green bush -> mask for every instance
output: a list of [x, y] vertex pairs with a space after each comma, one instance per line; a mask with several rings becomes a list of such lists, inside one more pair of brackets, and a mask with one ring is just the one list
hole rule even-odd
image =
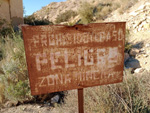
[[83, 24], [87, 24], [93, 21], [93, 12], [94, 8], [91, 4], [87, 2], [83, 2], [81, 5], [79, 10], [78, 11], [79, 16], [80, 14], [81, 20], [82, 25]]
[[11, 35], [13, 32], [12, 28], [10, 27], [2, 27], [4, 28], [0, 29], [0, 35], [4, 37], [8, 36], [8, 34], [11, 38], [13, 36]]
[[3, 73], [0, 73], [0, 82], [5, 86], [4, 93], [5, 100], [17, 101], [21, 101], [26, 99], [31, 98], [29, 87], [28, 77], [27, 70], [26, 62], [25, 58], [25, 54], [23, 40], [21, 36], [21, 32], [17, 33], [13, 32], [15, 33], [11, 35], [14, 37], [10, 38], [8, 37], [2, 38], [2, 40], [0, 42], [1, 47], [4, 49], [3, 56], [4, 56], [2, 60], [0, 62], [0, 71]]
[[29, 17], [24, 17], [24, 23], [30, 25], [52, 25], [53, 23], [48, 20], [44, 19], [45, 20], [39, 20], [32, 16], [27, 16]]
[[59, 23], [69, 21], [70, 18], [71, 20], [71, 17], [74, 17], [78, 14], [76, 12], [71, 10], [68, 10], [63, 13], [57, 16], [56, 21], [55, 19], [55, 23]]
[[[2, 36], [3, 37], [4, 37], [8, 35], [12, 34], [13, 31], [11, 25], [9, 25], [5, 19], [1, 19], [0, 17], [0, 40]], [[5, 26], [5, 27], [4, 28], [4, 26]]]
[[110, 2], [111, 1], [106, 1], [104, 4], [101, 0], [98, 4], [99, 5], [93, 6], [89, 3], [87, 2], [83, 2], [80, 9], [79, 9], [78, 13], [80, 16], [82, 21], [81, 22], [82, 24], [86, 24], [91, 22], [93, 21], [100, 20], [104, 20], [112, 11], [116, 10], [119, 6], [119, 4]]

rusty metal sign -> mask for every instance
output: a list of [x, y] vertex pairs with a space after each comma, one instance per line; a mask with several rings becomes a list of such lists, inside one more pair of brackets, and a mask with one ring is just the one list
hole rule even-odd
[[23, 32], [24, 41], [27, 63], [30, 83], [32, 95], [35, 95], [48, 93], [67, 90], [76, 89], [94, 86], [115, 83], [121, 82], [123, 79], [124, 50], [125, 32], [125, 22], [116, 22], [112, 23], [94, 23], [86, 25], [76, 25], [72, 27], [66, 26], [57, 25], [43, 26], [25, 26], [22, 28]]

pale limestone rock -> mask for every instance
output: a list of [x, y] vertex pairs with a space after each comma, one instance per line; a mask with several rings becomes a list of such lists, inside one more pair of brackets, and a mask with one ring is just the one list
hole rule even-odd
[[144, 71], [146, 69], [142, 68], [138, 68], [134, 70], [134, 73], [140, 73]]
[[51, 97], [51, 103], [58, 103], [58, 102], [60, 98], [60, 96], [59, 95], [55, 95], [52, 99]]
[[148, 43], [144, 46], [146, 47], [150, 47], [150, 43]]
[[144, 26], [144, 29], [149, 29], [150, 31], [150, 24], [148, 23], [147, 22]]

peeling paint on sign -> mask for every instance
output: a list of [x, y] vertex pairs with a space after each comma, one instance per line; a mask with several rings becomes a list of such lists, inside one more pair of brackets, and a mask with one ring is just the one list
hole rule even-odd
[[67, 90], [75, 89], [94, 86], [115, 83], [121, 82], [123, 78], [124, 51], [125, 31], [125, 22], [115, 22], [113, 23], [96, 23], [85, 25], [76, 25], [72, 27], [66, 26], [57, 25], [45, 26], [25, 26], [21, 29], [23, 29], [23, 33], [26, 56], [30, 83], [32, 95], [35, 95], [48, 93]]

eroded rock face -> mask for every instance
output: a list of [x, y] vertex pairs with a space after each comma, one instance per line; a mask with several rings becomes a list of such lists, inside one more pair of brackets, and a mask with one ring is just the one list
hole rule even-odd
[[[111, 16], [104, 21], [124, 21], [128, 22], [126, 24], [127, 29], [136, 33], [136, 32], [150, 30], [150, 2], [146, 1], [144, 2], [144, 0], [142, 1], [139, 1], [138, 5], [136, 4], [128, 10], [126, 11], [122, 14], [117, 14], [117, 11], [112, 13], [112, 16]], [[140, 6], [139, 4], [141, 2]]]
[[150, 14], [149, 16], [150, 12], [150, 3], [148, 2], [144, 3], [146, 4], [141, 5], [138, 9], [134, 11], [129, 14], [130, 15], [130, 19], [128, 21], [128, 28], [133, 30], [135, 32], [144, 31], [145, 30], [149, 30], [150, 28], [150, 22], [149, 24], [150, 20]]

